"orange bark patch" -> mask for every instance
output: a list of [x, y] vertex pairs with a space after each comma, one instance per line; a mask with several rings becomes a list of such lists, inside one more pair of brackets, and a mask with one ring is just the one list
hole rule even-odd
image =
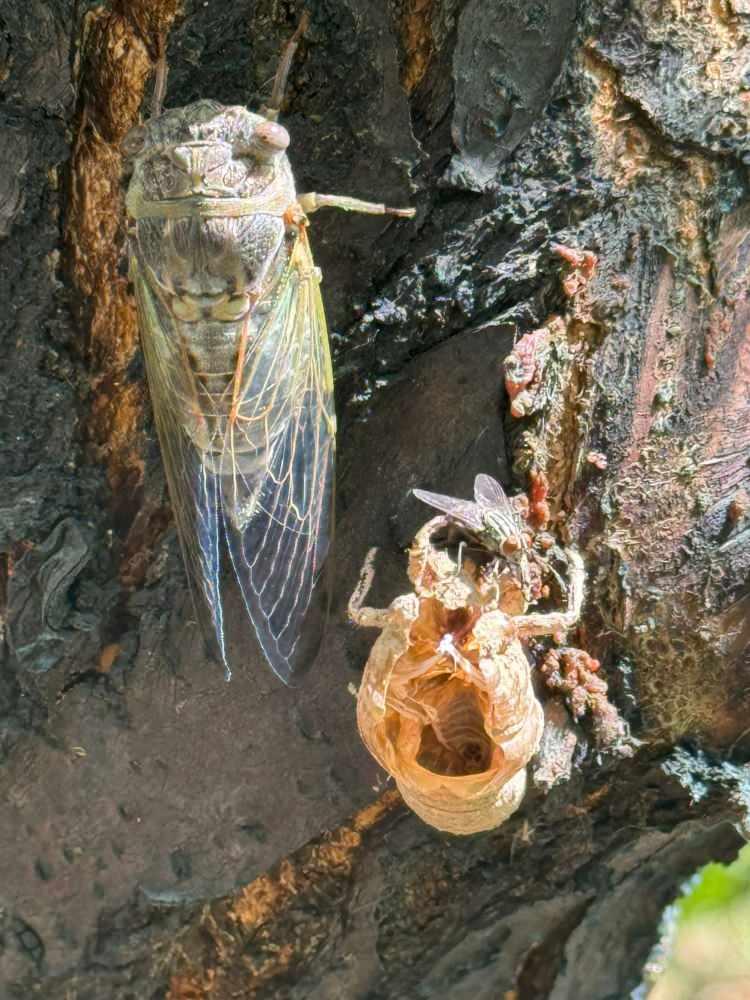
[[431, 20], [433, 0], [406, 0], [402, 21], [402, 33], [404, 52], [404, 59], [401, 77], [406, 93], [411, 94], [423, 78], [435, 51]]
[[[352, 874], [364, 835], [402, 800], [395, 790], [386, 793], [354, 816], [348, 825], [341, 827], [283, 860], [272, 874], [264, 874], [233, 896], [207, 906], [198, 921], [174, 946], [171, 956], [173, 971], [166, 1000], [228, 1000], [235, 997], [253, 998], [275, 979], [283, 977], [325, 944], [328, 932], [324, 917], [316, 912], [301, 914], [305, 901], [320, 893], [340, 892]], [[283, 937], [285, 943], [280, 947], [275, 943]]]
[[563, 291], [567, 298], [572, 298], [584, 291], [595, 273], [598, 260], [595, 254], [590, 251], [585, 251], [559, 244], [551, 244], [552, 251], [569, 265], [571, 271], [562, 281]]
[[653, 166], [658, 156], [646, 131], [627, 113], [619, 90], [616, 72], [601, 59], [591, 48], [583, 49], [583, 65], [595, 82], [595, 90], [590, 108], [590, 112], [597, 148], [599, 168], [619, 187], [628, 187], [644, 172]]
[[[721, 745], [734, 741], [747, 722], [741, 666], [743, 652], [735, 645], [746, 628], [737, 606], [721, 609], [709, 601], [710, 581], [725, 571], [721, 539], [706, 547], [705, 555], [686, 562], [683, 548], [695, 545], [690, 535], [702, 521], [700, 510], [715, 510], [726, 502], [726, 532], [733, 530], [750, 483], [746, 459], [750, 448], [750, 401], [746, 392], [750, 377], [750, 216], [745, 209], [725, 219], [712, 251], [716, 263], [715, 302], [708, 307], [692, 287], [675, 297], [677, 281], [671, 262], [665, 263], [656, 288], [646, 334], [628, 450], [617, 485], [617, 513], [610, 539], [628, 565], [625, 617], [619, 626], [628, 631], [630, 647], [639, 659], [639, 700], [647, 725], [675, 740], [684, 732], [700, 733]], [[659, 422], [673, 411], [692, 423], [688, 431], [677, 436], [659, 429]], [[712, 363], [696, 370], [691, 350], [702, 335]], [[658, 391], [666, 376], [673, 382], [667, 399], [661, 399]], [[696, 336], [669, 337], [671, 330], [696, 330]]]
[[97, 668], [100, 673], [109, 673], [122, 648], [118, 643], [110, 643], [101, 650]]
[[159, 38], [167, 32], [178, 10], [178, 0], [136, 1], [128, 4], [122, 1], [109, 10], [100, 7], [86, 14], [79, 75], [80, 99], [70, 175], [69, 211], [65, 229], [71, 280], [78, 292], [79, 319], [86, 332], [85, 346], [94, 398], [87, 430], [96, 460], [105, 461], [109, 482], [114, 498], [131, 490], [141, 482], [143, 441], [140, 423], [144, 397], [142, 385], [127, 381], [127, 368], [137, 348], [138, 336], [135, 309], [122, 273], [125, 249], [121, 140], [138, 119]]
[[310, 849], [310, 856], [304, 867], [295, 866], [288, 858], [281, 862], [277, 876], [263, 875], [242, 890], [235, 899], [229, 911], [229, 916], [236, 918], [246, 931], [262, 926], [279, 908], [289, 903], [291, 899], [303, 889], [310, 879], [310, 869], [333, 872], [345, 877], [350, 874], [357, 849], [361, 846], [363, 832], [375, 825], [392, 808], [401, 800], [397, 792], [391, 791], [355, 815], [350, 826], [342, 827], [335, 831], [324, 841]]
[[211, 996], [211, 983], [212, 977], [207, 973], [205, 974], [188, 974], [171, 977], [168, 994], [168, 1000], [203, 1000]]

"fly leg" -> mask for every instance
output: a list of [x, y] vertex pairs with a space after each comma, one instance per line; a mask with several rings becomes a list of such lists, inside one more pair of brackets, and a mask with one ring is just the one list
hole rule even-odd
[[463, 567], [463, 553], [466, 546], [466, 541], [459, 541], [455, 575], [458, 577], [462, 571]]
[[300, 40], [309, 25], [309, 13], [304, 11], [297, 28], [294, 33], [284, 46], [274, 80], [271, 97], [268, 105], [262, 107], [260, 112], [267, 120], [276, 121], [279, 115], [284, 96], [292, 61]]
[[416, 208], [393, 208], [380, 203], [369, 202], [346, 196], [327, 194], [320, 194], [312, 192], [298, 196], [298, 204], [307, 216], [321, 208], [330, 207], [358, 213], [381, 215], [389, 215], [406, 218], [412, 218], [416, 213]]

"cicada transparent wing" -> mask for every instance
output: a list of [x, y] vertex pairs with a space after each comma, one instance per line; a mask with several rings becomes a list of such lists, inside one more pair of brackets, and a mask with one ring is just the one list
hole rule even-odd
[[131, 258], [130, 271], [135, 291], [150, 393], [175, 522], [191, 589], [199, 617], [203, 618], [204, 608], [208, 609], [222, 660], [227, 667], [220, 582], [220, 551], [219, 544], [220, 498], [218, 480], [206, 467], [185, 426], [185, 412], [200, 414], [200, 397], [184, 346], [176, 334], [171, 316], [146, 278], [144, 266], [134, 254]]
[[235, 371], [229, 372], [222, 393], [208, 392], [200, 372], [196, 371], [178, 328], [137, 258], [133, 269], [150, 388], [177, 526], [192, 587], [206, 601], [222, 658], [229, 671], [224, 633], [221, 576], [221, 538], [225, 538], [244, 601], [262, 650], [275, 672], [287, 683], [300, 665], [294, 658], [315, 583], [328, 551], [335, 434], [332, 376], [325, 320], [315, 269], [303, 229], [281, 273], [265, 295], [266, 319], [253, 337], [247, 324], [238, 326]]
[[329, 549], [335, 439], [332, 374], [325, 317], [315, 268], [303, 228], [292, 252], [290, 265], [267, 325], [267, 337], [278, 338], [278, 349], [270, 365], [260, 374], [261, 350], [249, 350], [239, 380], [236, 414], [229, 424], [221, 465], [223, 522], [235, 573], [264, 653], [279, 676], [287, 682], [297, 667], [295, 656], [314, 588]]

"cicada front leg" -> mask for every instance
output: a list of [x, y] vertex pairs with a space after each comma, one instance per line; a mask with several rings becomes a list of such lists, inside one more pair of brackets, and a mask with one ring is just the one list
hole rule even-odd
[[[365, 214], [388, 215], [405, 218], [413, 218], [416, 210], [412, 208], [392, 208], [381, 203], [374, 203], [346, 196], [331, 194], [320, 194], [312, 192], [299, 196], [298, 204], [303, 213], [307, 215], [324, 207], [332, 207]], [[268, 104], [261, 108], [261, 114], [270, 121], [277, 121], [283, 102], [289, 74], [294, 55], [301, 39], [309, 24], [309, 13], [305, 11], [293, 35], [284, 46], [274, 80], [271, 97]]]
[[309, 23], [309, 13], [304, 11], [297, 28], [292, 36], [284, 46], [274, 80], [271, 97], [268, 105], [263, 106], [260, 110], [261, 114], [270, 121], [277, 121], [283, 101], [293, 58], [302, 36], [306, 30]]
[[162, 114], [164, 98], [166, 93], [168, 66], [166, 56], [166, 39], [164, 34], [160, 34], [158, 38], [158, 53], [155, 70], [154, 86], [151, 105], [151, 118], [157, 118]]
[[580, 616], [583, 602], [585, 573], [584, 564], [580, 555], [574, 549], [566, 549], [569, 567], [568, 594], [568, 606], [566, 611], [543, 613], [532, 613], [523, 615], [516, 619], [517, 628], [519, 637], [526, 638], [542, 635], [550, 635], [568, 630], [576, 624]]
[[404, 218], [412, 218], [416, 213], [416, 208], [393, 208], [380, 203], [374, 203], [346, 196], [330, 194], [320, 194], [312, 192], [298, 196], [298, 203], [307, 216], [321, 208], [330, 207], [358, 213], [380, 215], [391, 215]]

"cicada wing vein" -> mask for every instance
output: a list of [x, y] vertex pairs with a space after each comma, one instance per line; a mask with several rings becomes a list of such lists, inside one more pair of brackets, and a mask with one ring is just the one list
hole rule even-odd
[[[291, 384], [284, 408], [286, 419], [270, 428], [265, 445], [265, 466], [251, 474], [245, 473], [233, 456], [233, 445], [248, 432], [243, 428], [259, 418], [259, 400], [265, 413], [273, 406], [256, 392], [239, 407], [237, 423], [230, 428], [224, 455], [224, 469], [231, 472], [231, 478], [222, 477], [231, 495], [223, 505], [225, 530], [234, 569], [261, 647], [276, 673], [287, 682], [307, 664], [299, 662], [300, 639], [316, 581], [319, 577], [329, 549], [333, 483], [335, 436], [332, 375], [325, 316], [306, 238], [301, 236], [292, 255], [292, 275], [277, 307], [276, 326], [287, 331], [280, 337]], [[247, 386], [255, 385], [255, 379], [247, 377]]]
[[190, 588], [199, 618], [203, 619], [207, 609], [221, 659], [229, 676], [230, 672], [226, 652], [220, 582], [220, 497], [218, 480], [205, 466], [201, 455], [183, 426], [184, 406], [197, 406], [192, 375], [180, 341], [174, 334], [168, 312], [155, 296], [135, 258], [131, 265], [141, 328], [141, 337], [151, 398], [174, 517]]
[[[177, 527], [191, 584], [206, 603], [224, 664], [228, 669], [221, 584], [221, 537], [226, 538], [230, 561], [261, 648], [274, 671], [287, 683], [301, 665], [295, 655], [313, 591], [328, 552], [335, 441], [332, 374], [325, 317], [306, 239], [299, 238], [277, 287], [269, 293], [272, 306], [255, 342], [238, 352], [238, 365], [222, 401], [226, 411], [201, 414], [205, 404], [168, 312], [135, 267], [135, 280], [144, 333], [144, 349], [155, 414]], [[200, 450], [183, 427], [186, 412], [207, 424]]]

